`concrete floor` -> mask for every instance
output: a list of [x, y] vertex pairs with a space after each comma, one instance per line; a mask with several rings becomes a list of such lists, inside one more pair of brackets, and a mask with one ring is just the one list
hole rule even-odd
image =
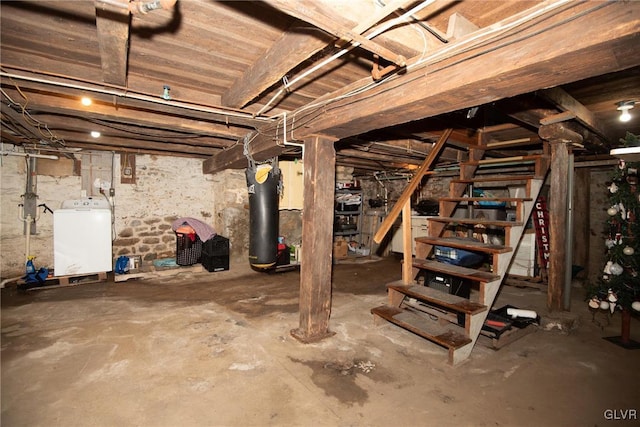
[[[599, 312], [594, 319], [577, 290], [571, 314], [557, 317], [545, 313], [546, 294], [531, 288], [504, 287], [495, 307], [507, 304], [538, 310], [545, 326], [497, 351], [489, 348], [490, 340], [482, 336], [468, 361], [454, 368], [447, 364], [446, 351], [392, 325], [374, 327], [369, 309], [386, 301], [385, 284], [400, 277], [400, 263], [391, 257], [377, 262], [335, 265], [331, 329], [336, 335], [319, 343], [303, 345], [291, 337], [290, 330], [297, 327], [299, 273], [264, 274], [233, 266], [229, 272], [180, 275], [172, 278], [91, 284], [19, 293], [13, 288], [2, 289], [1, 420], [4, 426], [456, 426], [579, 426], [638, 425], [639, 414], [631, 421], [622, 420], [640, 412], [640, 350], [626, 350], [601, 338], [620, 334], [620, 314], [611, 317]], [[631, 337], [640, 341], [640, 322], [634, 317]], [[557, 328], [576, 320], [574, 329]]]

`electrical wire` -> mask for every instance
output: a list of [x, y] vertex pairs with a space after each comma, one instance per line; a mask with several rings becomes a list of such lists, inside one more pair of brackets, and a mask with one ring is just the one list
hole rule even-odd
[[29, 140], [33, 140], [38, 141], [39, 139], [35, 133], [31, 129], [27, 128], [22, 124], [9, 115], [2, 113], [2, 122], [5, 127], [9, 130], [13, 131], [17, 135], [21, 136]]
[[[572, 21], [607, 6], [612, 3], [602, 3], [578, 14], [569, 17], [539, 30], [532, 34], [526, 34], [486, 50], [477, 53], [470, 57], [462, 58], [452, 63], [444, 64], [439, 68], [431, 71], [440, 71], [468, 60], [505, 47]], [[313, 117], [301, 121], [298, 115], [310, 109], [319, 109], [336, 101], [349, 98], [368, 91], [381, 84], [390, 80], [399, 78], [395, 75], [391, 75], [378, 82], [368, 83], [345, 94], [307, 105], [289, 115], [299, 121], [295, 127], [290, 127], [290, 131], [293, 135], [294, 130], [313, 120]], [[449, 58], [455, 54], [465, 53], [510, 36], [510, 34], [499, 38], [492, 38], [469, 46], [465, 46], [460, 51], [460, 43], [455, 43], [448, 46], [423, 59], [420, 63], [408, 64], [407, 69], [412, 69], [421, 66], [432, 65], [439, 61]], [[569, 0], [560, 0], [548, 6], [541, 10], [535, 11], [507, 25], [494, 28], [487, 32], [462, 41], [463, 46], [477, 39], [497, 32], [503, 34], [507, 31], [524, 24], [541, 15], [568, 3], [574, 3]], [[342, 107], [350, 103], [337, 106], [328, 106], [329, 110]], [[395, 87], [387, 87], [377, 94], [392, 90]], [[405, 83], [412, 81], [412, 79], [405, 76]], [[359, 102], [367, 97], [353, 101]], [[416, 76], [413, 80], [424, 77]], [[444, 53], [449, 54], [444, 57]]]
[[[420, 56], [421, 59], [426, 55], [428, 48], [427, 38], [426, 37], [423, 31], [422, 31], [418, 28], [417, 27], [412, 25], [411, 28], [413, 28], [420, 36], [422, 41], [422, 45], [423, 47]], [[445, 41], [446, 44], [449, 41]], [[417, 23], [420, 24], [419, 20]], [[438, 37], [439, 39], [439, 36], [435, 36]]]
[[157, 133], [149, 132], [143, 132], [121, 126], [105, 120], [88, 118], [86, 120], [92, 123], [131, 134], [155, 138], [162, 137], [180, 139], [190, 139], [206, 137], [208, 135], [192, 134], [183, 132], [164, 129]]
[[[473, 45], [465, 49], [459, 50], [461, 45], [471, 44], [479, 38], [486, 37], [494, 33], [504, 34], [505, 32], [528, 22], [565, 4], [572, 2], [572, 0], [559, 0], [543, 8], [537, 10], [510, 23], [505, 26], [497, 26], [493, 28], [489, 27], [489, 31], [479, 31], [476, 35], [463, 39], [459, 42], [445, 47], [439, 50], [430, 56], [407, 66], [408, 69], [419, 67], [421, 65], [432, 60], [437, 60], [439, 57], [444, 56], [455, 49], [458, 53], [463, 53], [472, 48], [476, 48], [490, 41], [486, 41], [479, 45]], [[520, 38], [522, 39], [529, 38], [530, 36]], [[490, 42], [493, 42], [497, 39], [491, 39]], [[563, 20], [562, 23], [569, 22]], [[595, 10], [590, 8], [590, 11]]]
[[[26, 123], [36, 129], [37, 134], [22, 126], [24, 130], [20, 131], [18, 127], [19, 124], [12, 118], [8, 116], [3, 116], [3, 122], [5, 117], [14, 124], [13, 131], [29, 140], [34, 140], [39, 141], [41, 137], [51, 142], [55, 146], [61, 146], [66, 148], [66, 141], [53, 133], [46, 124], [32, 116], [28, 109], [28, 104], [29, 100], [27, 96], [21, 89], [17, 83], [11, 80], [19, 94], [25, 99], [25, 104], [18, 103], [1, 88], [0, 90], [10, 103], [10, 107], [12, 106], [20, 110], [22, 116]], [[151, 138], [166, 137], [177, 139], [193, 139], [206, 137], [202, 135], [191, 135], [172, 131], [168, 131], [163, 135], [152, 133], [145, 133], [123, 128], [99, 119], [84, 119], [80, 119], [99, 124], [103, 126], [140, 136], [146, 136]], [[31, 136], [24, 133], [31, 132]]]
[[26, 123], [36, 128], [42, 136], [47, 137], [42, 131], [40, 127], [44, 127], [47, 130], [51, 137], [55, 137], [49, 129], [47, 125], [43, 123], [32, 117], [30, 113], [27, 110], [27, 108], [29, 101], [28, 97], [24, 94], [18, 85], [14, 81], [14, 85], [20, 95], [24, 98], [25, 102], [24, 104], [17, 104], [20, 108], [22, 116]]
[[242, 112], [222, 107], [215, 108], [197, 104], [178, 101], [167, 100], [141, 92], [128, 89], [113, 85], [109, 85], [102, 82], [97, 83], [87, 80], [83, 80], [69, 76], [61, 75], [39, 71], [35, 71], [12, 66], [10, 68], [50, 77], [64, 78], [68, 80], [94, 85], [95, 87], [75, 83], [71, 83], [49, 80], [39, 77], [33, 77], [11, 73], [4, 70], [7, 66], [2, 67], [0, 64], [0, 77], [6, 77], [10, 79], [16, 79], [79, 90], [107, 95], [111, 95], [120, 97], [182, 108], [189, 110], [245, 119], [268, 120], [268, 118], [262, 117], [256, 117], [250, 113]]
[[[25, 105], [15, 101], [0, 87], [0, 91], [10, 102], [10, 107], [18, 108], [23, 118], [27, 124], [35, 128], [42, 137], [48, 140], [55, 145], [60, 145], [66, 148], [66, 143], [63, 139], [56, 136], [49, 128], [47, 124], [40, 121], [33, 117], [27, 109], [29, 99], [22, 91], [18, 85], [12, 80], [12, 82], [20, 95], [25, 99]], [[46, 133], [42, 131], [43, 127], [46, 131]], [[24, 137], [28, 137], [21, 133]]]
[[[360, 46], [360, 42], [353, 42], [347, 47], [341, 50], [307, 70], [283, 86], [256, 114], [256, 116], [260, 116], [263, 112], [267, 110], [270, 105], [285, 91], [291, 91], [290, 87], [299, 81], [349, 52], [359, 46]], [[399, 17], [386, 22], [377, 27], [371, 32], [363, 36], [368, 40], [370, 40], [391, 28], [399, 22], [405, 22], [407, 16], [411, 16], [435, 1], [436, 0], [425, 0], [411, 10], [406, 12]]]

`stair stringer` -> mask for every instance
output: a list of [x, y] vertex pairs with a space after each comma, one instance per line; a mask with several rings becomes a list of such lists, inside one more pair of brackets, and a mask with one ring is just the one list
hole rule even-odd
[[[529, 196], [532, 200], [523, 202], [523, 225], [511, 227], [510, 240], [504, 244], [515, 249], [511, 251], [495, 255], [499, 257], [498, 262], [498, 271], [493, 273], [501, 277], [499, 279], [481, 284], [480, 291], [479, 303], [488, 307], [492, 307], [505, 276], [508, 270], [517, 247], [523, 234], [536, 202], [545, 180], [536, 178], [530, 180], [530, 192]], [[472, 342], [450, 352], [450, 362], [455, 365], [467, 359], [470, 355], [480, 334], [483, 325], [489, 313], [489, 309], [487, 311], [470, 316], [470, 321], [466, 329]]]

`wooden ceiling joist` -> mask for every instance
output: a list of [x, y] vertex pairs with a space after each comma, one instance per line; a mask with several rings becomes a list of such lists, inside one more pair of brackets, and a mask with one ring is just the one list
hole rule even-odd
[[[208, 123], [204, 121], [196, 122], [185, 117], [160, 113], [155, 111], [131, 108], [121, 104], [104, 104], [95, 102], [89, 107], [82, 106], [78, 99], [67, 97], [63, 98], [55, 95], [35, 92], [24, 92], [28, 98], [28, 107], [30, 111], [35, 111], [60, 114], [75, 115], [95, 119], [105, 120], [155, 128], [196, 133], [216, 137], [225, 137], [231, 139], [235, 139], [246, 133], [247, 129], [229, 127], [223, 124], [213, 123]], [[9, 88], [5, 89], [14, 100], [21, 100], [20, 94]]]
[[[631, 50], [626, 48], [637, 43], [637, 23], [640, 18], [640, 8], [630, 9], [621, 2], [595, 3], [570, 3], [565, 5], [562, 11], [544, 12], [543, 5], [535, 7], [520, 15], [510, 18], [509, 23], [538, 11], [538, 16], [529, 20], [526, 28], [505, 25], [499, 37], [493, 36], [490, 29], [484, 36], [483, 44], [471, 52], [467, 49], [452, 50], [447, 57], [420, 68], [412, 69], [364, 92], [322, 105], [323, 114], [307, 109], [296, 117], [296, 123], [304, 123], [304, 127], [294, 129], [298, 139], [313, 134], [325, 134], [340, 139], [370, 131], [374, 122], [378, 129], [459, 110], [589, 77], [606, 72], [612, 72], [640, 65], [640, 49]], [[203, 167], [204, 173], [213, 173], [226, 168], [240, 167], [243, 163], [242, 146], [224, 151], [224, 158], [205, 160]], [[261, 135], [251, 143], [251, 150], [255, 160], [263, 160], [274, 152], [274, 140], [272, 135]], [[350, 87], [330, 94], [326, 98], [337, 99], [358, 85], [353, 83]], [[358, 82], [361, 88], [370, 83], [370, 78]], [[523, 52], [518, 61], [513, 61], [514, 52]], [[615, 55], [619, 50], [628, 53], [622, 58]]]
[[[112, 7], [100, 1], [96, 1], [96, 22], [104, 83], [113, 84], [126, 87], [127, 83], [127, 68], [130, 24], [130, 15], [128, 9]], [[123, 2], [123, 5], [127, 6], [127, 3]]]
[[559, 87], [542, 90], [541, 93], [543, 96], [555, 104], [558, 108], [567, 113], [570, 113], [575, 116], [575, 119], [590, 130], [606, 140], [611, 140], [610, 133], [598, 120], [593, 113], [584, 106], [565, 91]]
[[331, 13], [331, 8], [321, 2], [304, 0], [292, 2], [288, 0], [265, 0], [271, 5], [288, 14], [313, 25], [336, 37], [340, 44], [349, 43], [359, 46], [401, 67], [406, 66], [406, 59], [401, 55], [396, 54], [385, 47], [363, 36], [364, 32], [384, 18], [400, 8], [412, 3], [414, 1], [393, 1], [361, 21], [358, 26], [352, 29], [344, 27], [344, 20], [339, 18], [338, 14]]
[[[623, 3], [570, 3], [566, 11], [549, 15], [543, 20], [532, 20], [524, 31], [519, 26], [504, 31], [499, 38], [488, 33], [482, 47], [472, 53], [462, 50], [439, 62], [420, 70], [411, 71], [366, 92], [323, 106], [326, 113], [304, 126], [311, 133], [325, 133], [339, 138], [371, 129], [371, 121], [382, 127], [459, 110], [524, 93], [532, 92], [542, 87], [561, 85], [567, 81], [589, 77], [604, 70], [612, 72], [640, 64], [640, 49], [620, 59], [614, 52], [637, 42], [637, 24], [640, 14], [637, 9], [630, 11]], [[513, 52], [528, 52], [517, 61], [513, 62]], [[544, 30], [554, 25], [554, 32]], [[299, 130], [298, 136], [305, 136]]]
[[[93, 138], [85, 132], [64, 131], [57, 134], [64, 139], [66, 147], [86, 148], [87, 145], [103, 147], [101, 149], [110, 151], [115, 150], [117, 151], [123, 148], [132, 148], [130, 139], [126, 138], [107, 136], [102, 136], [99, 138]], [[219, 151], [217, 148], [169, 142], [160, 141], [138, 140], [135, 147], [138, 152], [149, 152], [153, 151], [160, 152], [167, 154], [175, 153], [194, 154], [206, 156], [210, 156]]]
[[[354, 149], [345, 149], [339, 151], [340, 156], [352, 158], [358, 158], [370, 160], [377, 161], [384, 163], [389, 161], [389, 155], [380, 153], [372, 153]], [[393, 158], [395, 162], [399, 163], [403, 163], [420, 165], [425, 156], [420, 157], [400, 156], [394, 154]]]
[[291, 70], [325, 47], [331, 42], [331, 38], [322, 33], [294, 29], [291, 31], [285, 32], [277, 42], [257, 61], [223, 94], [221, 102], [228, 107], [239, 108], [243, 107], [258, 95], [277, 82]]
[[[156, 141], [164, 143], [169, 143], [182, 144], [186, 146], [198, 146], [206, 148], [223, 149], [236, 141], [231, 140], [202, 135], [188, 134], [150, 128], [143, 128], [139, 126], [127, 126], [120, 124], [115, 124], [103, 121], [88, 121], [69, 117], [66, 118], [64, 127], [48, 126], [51, 131], [62, 135], [66, 132], [74, 132], [87, 135], [89, 130], [99, 132], [105, 138], [118, 138], [124, 140], [135, 141], [136, 143], [144, 141]], [[54, 122], [53, 120], [49, 121], [49, 115], [42, 115], [37, 118], [45, 123]]]

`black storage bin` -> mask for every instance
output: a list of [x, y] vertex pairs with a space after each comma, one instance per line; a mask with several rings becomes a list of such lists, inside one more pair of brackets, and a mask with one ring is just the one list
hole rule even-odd
[[290, 247], [285, 245], [284, 249], [280, 249], [278, 250], [276, 266], [284, 265], [289, 265], [290, 263]]
[[[423, 270], [419, 273], [418, 278], [423, 278], [425, 286], [438, 290], [447, 294], [455, 295], [464, 298], [469, 299], [471, 292], [471, 281], [453, 276]], [[461, 327], [465, 325], [465, 313], [458, 313], [457, 316], [458, 323]]]
[[225, 255], [215, 256], [204, 253], [203, 252], [201, 262], [203, 266], [208, 272], [212, 272], [223, 271], [229, 270], [229, 255]]
[[202, 253], [202, 242], [196, 234], [190, 234], [176, 233], [176, 264], [184, 266], [194, 265], [200, 261]]
[[203, 247], [202, 252], [211, 255], [229, 255], [229, 239], [219, 235], [216, 235], [203, 243]]
[[424, 282], [425, 286], [442, 291], [442, 292], [468, 299], [470, 297], [471, 289], [471, 282], [467, 280], [453, 276], [426, 271], [420, 271], [424, 278]]
[[201, 262], [205, 269], [210, 272], [229, 270], [229, 239], [222, 236], [217, 235], [203, 243]]

